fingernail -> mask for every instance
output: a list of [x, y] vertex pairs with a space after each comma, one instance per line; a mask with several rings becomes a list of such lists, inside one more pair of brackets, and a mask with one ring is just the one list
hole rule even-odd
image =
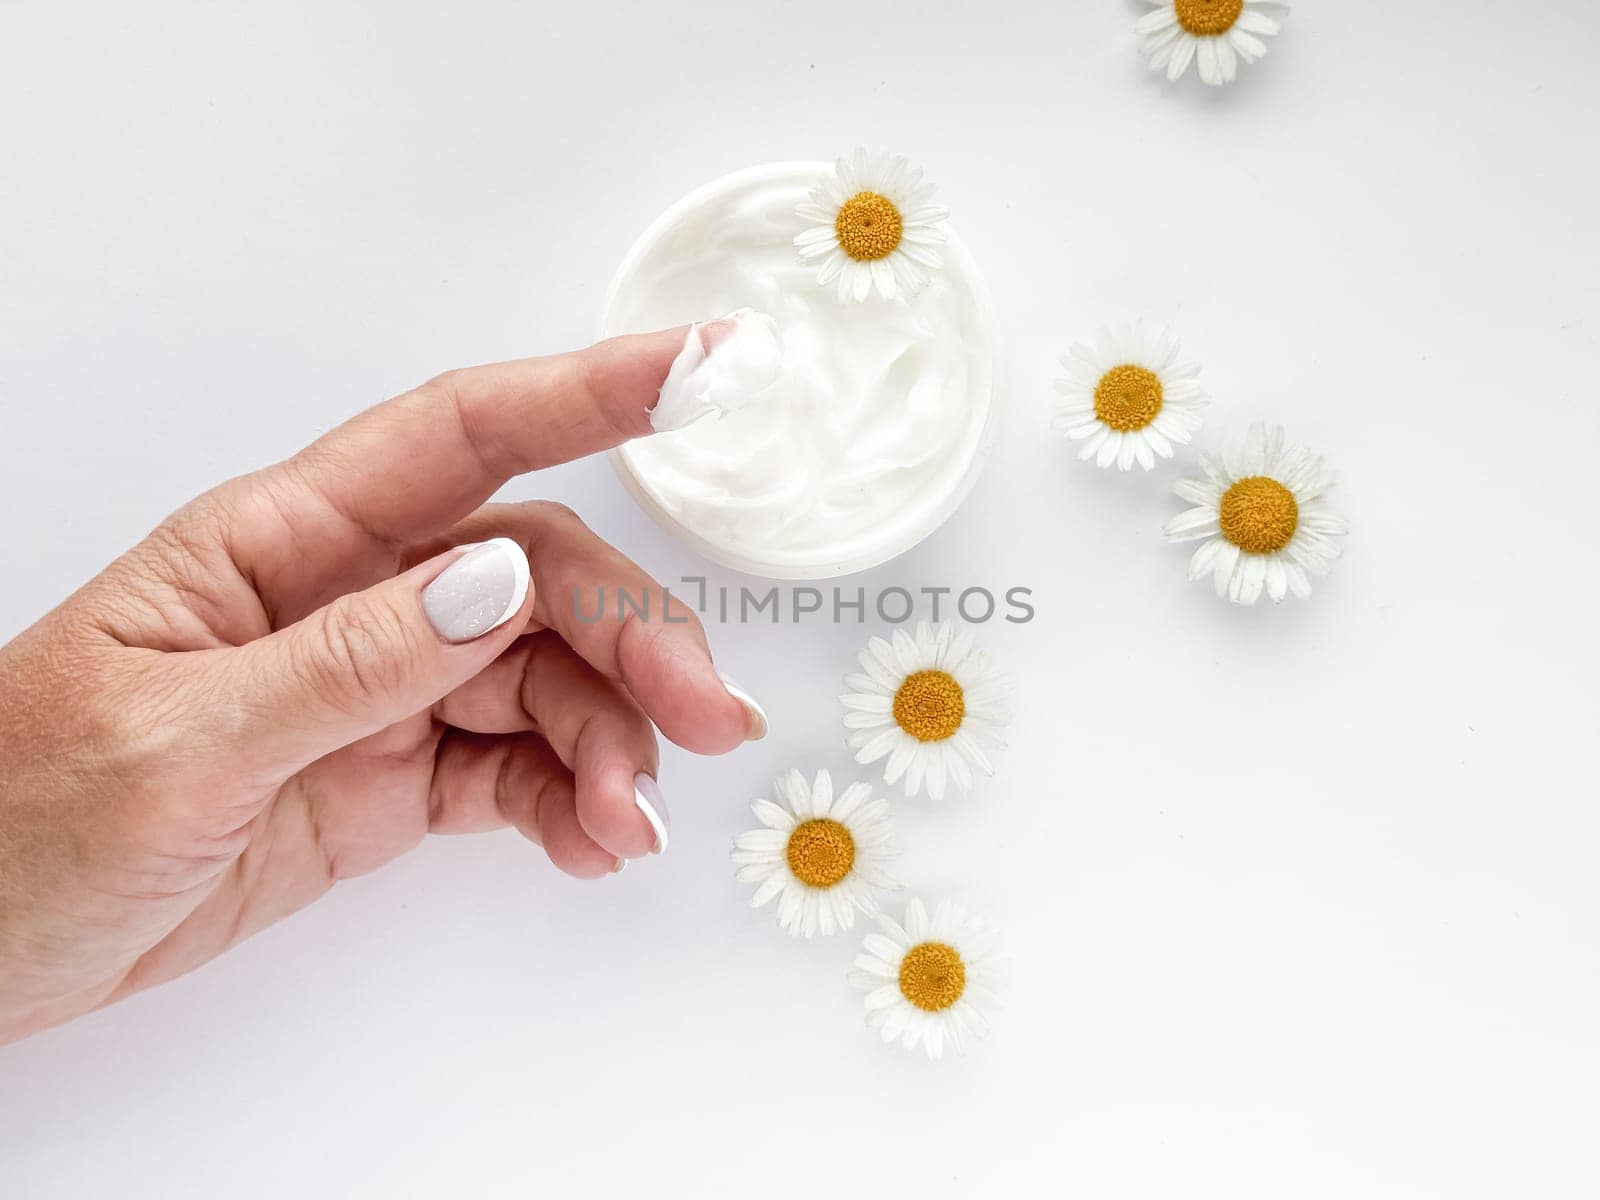
[[652, 827], [656, 840], [653, 853], [660, 854], [667, 848], [669, 837], [669, 819], [667, 807], [657, 782], [647, 774], [641, 772], [635, 777], [636, 805]]
[[747, 728], [746, 741], [760, 740], [765, 737], [769, 729], [768, 718], [762, 706], [740, 685], [732, 677], [718, 671], [719, 676], [729, 694], [745, 708], [747, 716]]
[[614, 875], [622, 873], [628, 864], [628, 860], [624, 858], [619, 858], [610, 873]]
[[427, 619], [441, 637], [451, 643], [469, 642], [505, 624], [520, 610], [529, 589], [530, 571], [526, 555], [519, 543], [507, 538], [496, 538], [491, 541], [459, 548], [464, 552], [422, 592], [422, 603]]

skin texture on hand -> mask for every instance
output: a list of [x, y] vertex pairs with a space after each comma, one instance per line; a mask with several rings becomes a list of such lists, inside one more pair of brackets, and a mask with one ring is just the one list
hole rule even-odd
[[[14, 1040], [190, 970], [321, 895], [338, 880], [376, 869], [435, 833], [467, 833], [514, 826], [571, 875], [599, 879], [657, 846], [656, 830], [640, 808], [635, 776], [657, 776], [655, 728], [694, 753], [724, 753], [765, 727], [720, 681], [699, 622], [679, 604], [672, 622], [575, 618], [574, 588], [640, 591], [653, 581], [559, 504], [482, 505], [507, 478], [605, 449], [650, 431], [648, 410], [685, 336], [682, 329], [607, 342], [582, 352], [452, 372], [358, 416], [289, 460], [202, 495], [0, 652], [0, 1041]], [[432, 626], [423, 591], [464, 554], [454, 547], [508, 537], [526, 552], [532, 583], [510, 620], [462, 641]]]

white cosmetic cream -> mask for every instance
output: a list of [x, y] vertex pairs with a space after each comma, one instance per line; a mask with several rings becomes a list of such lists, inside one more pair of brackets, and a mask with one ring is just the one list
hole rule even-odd
[[615, 453], [620, 476], [647, 511], [713, 561], [774, 578], [821, 578], [867, 569], [917, 544], [952, 513], [974, 483], [987, 450], [993, 383], [994, 347], [987, 302], [970, 258], [953, 233], [944, 249], [945, 266], [924, 290], [910, 299], [843, 302], [797, 257], [792, 238], [806, 225], [794, 211], [832, 166], [805, 163], [756, 168], [726, 177], [687, 197], [656, 222], [633, 248], [612, 286], [600, 332], [605, 336], [658, 328], [731, 312], [731, 324], [693, 329], [651, 416], [658, 435], [629, 443]]
[[724, 416], [751, 403], [777, 380], [783, 353], [773, 317], [746, 309], [737, 311], [708, 325], [692, 324], [683, 348], [673, 362], [660, 391], [658, 402], [650, 413], [652, 428], [658, 432], [678, 431], [712, 414]]

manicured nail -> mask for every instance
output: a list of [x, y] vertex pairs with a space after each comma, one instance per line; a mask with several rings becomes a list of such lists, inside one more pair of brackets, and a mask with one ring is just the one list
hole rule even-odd
[[622, 873], [628, 864], [628, 860], [624, 858], [619, 858], [610, 873], [614, 875]]
[[509, 538], [496, 538], [490, 541], [459, 548], [463, 553], [421, 593], [426, 618], [441, 637], [451, 643], [469, 642], [505, 624], [519, 611], [528, 592], [531, 571], [525, 553], [519, 544]]
[[670, 828], [668, 810], [657, 782], [647, 774], [641, 772], [635, 777], [636, 805], [652, 827], [656, 838], [653, 853], [660, 854], [667, 848]]
[[763, 708], [745, 689], [729, 676], [719, 671], [719, 676], [729, 694], [745, 708], [747, 716], [747, 728], [746, 741], [760, 740], [765, 737], [769, 728], [768, 718]]

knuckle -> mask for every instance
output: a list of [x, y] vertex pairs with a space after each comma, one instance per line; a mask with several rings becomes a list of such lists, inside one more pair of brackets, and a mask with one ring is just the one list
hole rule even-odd
[[[487, 474], [504, 476], [515, 473], [515, 461], [505, 461], [504, 453], [480, 426], [481, 422], [475, 407], [466, 401], [469, 392], [482, 392], [487, 386], [481, 369], [474, 374], [464, 369], [453, 369], [439, 374], [412, 391], [411, 398], [419, 408], [450, 414], [466, 449], [476, 458]], [[469, 388], [468, 383], [469, 375], [473, 375], [478, 381]]]
[[646, 410], [649, 402], [640, 401], [636, 406], [628, 404], [625, 393], [619, 392], [616, 379], [616, 369], [619, 350], [613, 339], [569, 356], [573, 393], [584, 398], [590, 409], [598, 412], [615, 440], [622, 441], [638, 436], [647, 423]]
[[665, 612], [662, 626], [677, 629], [682, 633], [686, 631], [699, 641], [704, 642], [706, 637], [704, 625], [697, 613], [678, 596], [663, 588]]
[[541, 521], [553, 524], [568, 524], [584, 526], [582, 518], [569, 505], [553, 500], [538, 500], [530, 502], [530, 511]]
[[308, 641], [309, 650], [303, 667], [315, 692], [331, 703], [364, 707], [371, 702], [381, 702], [399, 694], [408, 679], [413, 678], [424, 654], [421, 642], [412, 627], [389, 603], [373, 602], [369, 597], [348, 597], [334, 602], [317, 616]]
[[424, 401], [453, 404], [460, 394], [462, 371], [458, 368], [442, 372], [425, 381], [413, 389], [413, 396]]
[[141, 644], [171, 628], [174, 613], [204, 608], [218, 593], [218, 581], [227, 579], [231, 564], [229, 545], [230, 511], [223, 501], [208, 493], [169, 517], [86, 586], [80, 602], [82, 613], [98, 627], [122, 641]]

